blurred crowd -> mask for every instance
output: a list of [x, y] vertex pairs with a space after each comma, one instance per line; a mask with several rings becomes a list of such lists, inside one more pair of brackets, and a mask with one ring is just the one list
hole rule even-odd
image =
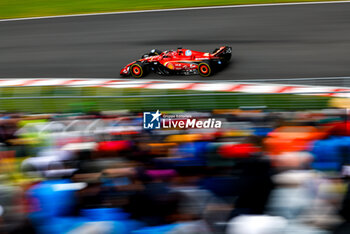
[[158, 234], [164, 233], [177, 234], [214, 234], [218, 233], [237, 234], [309, 234], [350, 233], [350, 190], [348, 186], [350, 171], [350, 131], [347, 112], [341, 109], [329, 109], [314, 111], [272, 112], [265, 110], [238, 110], [214, 110], [210, 112], [185, 112], [193, 118], [200, 119], [214, 118], [223, 122], [221, 129], [166, 129], [148, 130], [142, 128], [142, 114], [123, 111], [29, 115], [24, 113], [4, 113], [0, 115], [0, 233], [37, 233]]

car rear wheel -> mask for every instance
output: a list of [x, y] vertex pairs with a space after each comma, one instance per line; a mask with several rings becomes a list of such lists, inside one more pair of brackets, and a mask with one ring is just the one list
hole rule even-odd
[[213, 70], [209, 63], [210, 62], [201, 62], [198, 66], [198, 71], [199, 75], [204, 76], [202, 77], [207, 77], [212, 75], [213, 74]]
[[130, 74], [135, 78], [140, 78], [145, 76], [146, 74], [147, 76], [147, 71], [146, 66], [138, 62], [135, 63], [130, 66]]

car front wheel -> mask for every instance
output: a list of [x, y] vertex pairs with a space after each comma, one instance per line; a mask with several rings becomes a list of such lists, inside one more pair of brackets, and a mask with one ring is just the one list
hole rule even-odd
[[145, 76], [146, 74], [147, 76], [147, 70], [146, 66], [138, 62], [135, 63], [130, 66], [130, 74], [135, 78], [140, 78]]

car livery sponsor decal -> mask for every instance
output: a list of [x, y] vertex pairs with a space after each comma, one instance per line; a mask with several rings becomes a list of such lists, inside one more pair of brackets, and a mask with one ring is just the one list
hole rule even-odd
[[174, 70], [175, 67], [174, 67], [173, 63], [167, 62], [163, 64], [168, 68], [172, 70]]
[[192, 51], [190, 50], [186, 50], [185, 55], [187, 56], [191, 56], [192, 55]]

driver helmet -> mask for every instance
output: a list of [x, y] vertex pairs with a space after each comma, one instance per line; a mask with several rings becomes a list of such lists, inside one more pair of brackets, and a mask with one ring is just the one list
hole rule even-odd
[[178, 47], [177, 50], [177, 54], [182, 55], [183, 55], [183, 52], [182, 47]]

